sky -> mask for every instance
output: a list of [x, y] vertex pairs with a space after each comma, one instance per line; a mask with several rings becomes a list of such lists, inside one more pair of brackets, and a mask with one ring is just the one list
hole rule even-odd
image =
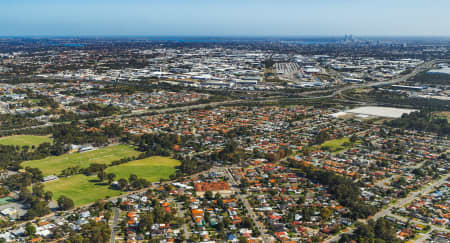
[[151, 36], [342, 36], [347, 33], [357, 36], [450, 36], [450, 0], [0, 0], [0, 36], [44, 36], [48, 35], [65, 36], [111, 36], [128, 35]]

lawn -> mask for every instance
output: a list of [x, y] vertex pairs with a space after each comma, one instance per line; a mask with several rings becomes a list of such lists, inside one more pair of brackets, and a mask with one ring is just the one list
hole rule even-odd
[[[120, 195], [122, 191], [110, 189], [106, 182], [100, 183], [97, 176], [87, 176], [80, 174], [72, 176], [58, 179], [58, 180], [44, 183], [45, 187], [45, 190], [53, 192], [53, 200], [57, 200], [62, 194], [74, 200], [76, 206], [87, 204], [108, 197], [112, 197]], [[107, 173], [116, 173], [116, 180], [123, 178], [128, 179], [129, 175], [135, 174], [140, 178], [144, 178], [150, 181], [159, 181], [161, 178], [166, 179], [175, 172], [175, 166], [180, 165], [179, 161], [166, 157], [155, 156], [140, 160], [132, 161], [119, 165], [108, 167], [106, 170]]]
[[88, 167], [92, 163], [99, 163], [108, 164], [113, 161], [128, 157], [140, 155], [140, 152], [134, 150], [132, 146], [126, 145], [115, 145], [107, 147], [98, 149], [93, 151], [83, 152], [81, 153], [75, 152], [71, 154], [66, 154], [59, 156], [53, 156], [45, 158], [46, 159], [27, 161], [20, 164], [24, 167], [29, 167], [38, 168], [42, 171], [44, 176], [51, 175], [58, 175], [62, 170], [70, 167], [79, 166], [80, 168], [84, 168]]
[[149, 181], [157, 181], [161, 179], [168, 179], [171, 174], [175, 173], [175, 168], [173, 167], [180, 165], [179, 161], [166, 157], [156, 156], [145, 158], [145, 159], [133, 161], [123, 164], [115, 166], [109, 167], [106, 170], [107, 173], [112, 173], [116, 174], [116, 180], [123, 178], [128, 179], [131, 174], [136, 174], [139, 178], [143, 178]]
[[[331, 152], [336, 153], [338, 153], [346, 149], [348, 149], [352, 147], [353, 145], [348, 137], [346, 137], [344, 138], [336, 139], [327, 141], [320, 145], [321, 150], [322, 149], [326, 149]], [[355, 144], [361, 143], [361, 141], [356, 141]], [[348, 145], [346, 146], [343, 144], [347, 143]]]
[[57, 200], [62, 194], [74, 200], [75, 206], [79, 206], [97, 201], [97, 200], [120, 195], [121, 191], [117, 190], [109, 189], [109, 186], [98, 182], [97, 176], [91, 176], [89, 177], [81, 174], [59, 179], [55, 181], [44, 183], [46, 191], [51, 191], [53, 194], [53, 200]]
[[1, 137], [0, 140], [0, 144], [3, 145], [12, 145], [16, 146], [17, 145], [22, 146], [27, 145], [31, 147], [33, 145], [37, 147], [39, 145], [46, 142], [51, 143], [54, 141], [49, 137], [51, 136], [45, 136], [25, 135], [15, 135], [13, 136]]

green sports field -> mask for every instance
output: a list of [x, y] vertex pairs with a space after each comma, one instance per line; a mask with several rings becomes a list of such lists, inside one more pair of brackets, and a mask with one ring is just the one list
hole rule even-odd
[[[336, 139], [327, 141], [320, 145], [320, 148], [325, 149], [323, 148], [328, 148], [329, 151], [334, 153], [338, 153], [346, 149], [348, 149], [352, 147], [353, 145], [348, 137], [343, 137], [345, 138]], [[361, 143], [361, 141], [356, 141], [355, 144], [357, 144]], [[348, 145], [346, 146], [343, 144], [347, 143]]]
[[[87, 176], [78, 174], [76, 175], [44, 183], [46, 190], [53, 192], [53, 199], [56, 200], [59, 196], [64, 195], [74, 200], [76, 206], [78, 206], [94, 202], [100, 199], [117, 196], [122, 192], [118, 190], [110, 189], [106, 182], [99, 182], [97, 176]], [[165, 157], [156, 156], [140, 160], [127, 162], [127, 163], [115, 166], [108, 167], [106, 171], [108, 173], [116, 173], [116, 180], [123, 178], [128, 179], [129, 175], [135, 174], [140, 178], [144, 178], [152, 182], [154, 181], [158, 181], [162, 178], [167, 179], [171, 174], [175, 173], [175, 166], [179, 166], [180, 162], [176, 160]]]
[[44, 183], [46, 191], [51, 191], [53, 194], [53, 200], [57, 200], [61, 195], [65, 195], [73, 200], [76, 206], [78, 206], [94, 202], [100, 199], [104, 199], [108, 196], [110, 197], [117, 196], [122, 193], [118, 190], [109, 189], [109, 186], [98, 182], [97, 176], [90, 176], [90, 177], [83, 175], [79, 174], [73, 176], [59, 179], [55, 181]]
[[24, 135], [15, 135], [13, 136], [1, 137], [0, 140], [0, 144], [3, 145], [11, 145], [18, 146], [16, 145], [22, 146], [27, 145], [31, 147], [33, 145], [37, 147], [39, 145], [46, 142], [51, 143], [54, 141], [49, 137], [51, 136], [44, 136]]
[[60, 174], [62, 170], [70, 167], [79, 166], [80, 168], [84, 168], [88, 167], [92, 163], [99, 163], [108, 164], [113, 161], [128, 157], [137, 156], [141, 153], [135, 150], [134, 150], [132, 146], [126, 145], [116, 145], [98, 149], [93, 151], [83, 152], [81, 153], [75, 152], [71, 154], [66, 154], [59, 156], [53, 156], [45, 158], [46, 159], [27, 161], [20, 164], [24, 167], [38, 168], [42, 171], [44, 176], [51, 175], [56, 175]]
[[149, 181], [157, 181], [161, 179], [168, 179], [171, 174], [175, 173], [175, 168], [173, 167], [180, 165], [179, 161], [167, 157], [155, 156], [139, 160], [133, 161], [123, 164], [115, 166], [109, 167], [106, 170], [107, 173], [112, 173], [116, 174], [116, 180], [123, 178], [128, 179], [131, 174], [136, 174], [139, 178], [143, 178]]

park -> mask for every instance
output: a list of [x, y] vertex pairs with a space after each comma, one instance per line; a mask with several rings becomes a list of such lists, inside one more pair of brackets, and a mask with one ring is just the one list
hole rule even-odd
[[[38, 160], [27, 161], [20, 164], [24, 167], [38, 168], [42, 171], [44, 176], [53, 175], [59, 176], [64, 169], [76, 166], [80, 168], [86, 168], [93, 163], [103, 164], [107, 165], [106, 173], [113, 173], [116, 175], [115, 180], [124, 179], [128, 179], [130, 175], [134, 174], [139, 178], [145, 179], [150, 182], [158, 181], [161, 179], [169, 179], [170, 175], [174, 174], [176, 170], [176, 166], [180, 165], [179, 161], [168, 157], [156, 156], [131, 161], [117, 165], [111, 165], [111, 162], [126, 158], [131, 158], [136, 157], [141, 153], [136, 151], [131, 145], [114, 145], [85, 152], [75, 152], [58, 156], [53, 156]], [[63, 195], [72, 199], [77, 207], [94, 202], [101, 199], [118, 196], [123, 192], [110, 186], [106, 181], [100, 181], [96, 175], [91, 175], [77, 174], [67, 177], [61, 177], [55, 180], [44, 183], [45, 190], [53, 192], [53, 199], [55, 200]]]
[[34, 146], [36, 147], [43, 143], [51, 143], [54, 141], [49, 136], [45, 136], [25, 135], [12, 135], [14, 136], [1, 137], [0, 140], [0, 145], [4, 145], [23, 146]]

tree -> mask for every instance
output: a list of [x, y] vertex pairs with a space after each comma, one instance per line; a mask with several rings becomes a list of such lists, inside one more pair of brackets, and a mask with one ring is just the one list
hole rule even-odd
[[320, 213], [321, 217], [325, 220], [329, 220], [327, 219], [332, 215], [332, 211], [329, 208], [325, 207], [321, 209]]
[[89, 240], [87, 241], [82, 241], [84, 242], [101, 243], [108, 242], [111, 234], [111, 230], [109, 226], [103, 222], [96, 222], [92, 221], [88, 224], [83, 225], [80, 233], [85, 236], [85, 238]]
[[387, 240], [395, 239], [396, 237], [395, 229], [394, 228], [391, 222], [383, 218], [380, 218], [376, 223], [374, 228], [375, 234], [377, 237], [382, 239]]
[[223, 222], [225, 227], [227, 227], [232, 224], [232, 222], [230, 218], [228, 217], [224, 217]]
[[356, 224], [357, 228], [355, 232], [355, 234], [361, 237], [368, 238], [370, 239], [375, 237], [375, 234], [374, 234], [371, 226], [370, 225], [357, 222]]
[[98, 172], [97, 175], [99, 179], [101, 182], [104, 181], [106, 176], [104, 171], [102, 170]]
[[374, 243], [383, 242], [387, 242], [391, 243], [404, 242], [396, 238], [396, 230], [392, 223], [384, 218], [380, 218], [375, 223], [373, 220], [369, 220], [367, 224], [357, 222], [356, 224], [357, 228], [352, 235], [348, 235], [344, 238], [343, 238], [338, 242], [350, 242], [352, 239], [358, 242], [376, 242]]
[[104, 171], [106, 169], [106, 165], [105, 164], [93, 163], [85, 170], [90, 174], [93, 174], [98, 172], [100, 171]]
[[44, 201], [42, 201], [38, 198], [33, 198], [30, 203], [31, 207], [28, 211], [26, 215], [23, 217], [26, 219], [32, 219], [35, 217], [41, 217], [45, 215], [50, 213], [51, 211], [48, 207], [47, 205], [48, 203]]
[[39, 198], [42, 198], [44, 195], [44, 186], [40, 183], [35, 183], [32, 187], [32, 191], [33, 195], [34, 195]]
[[108, 173], [106, 176], [109, 184], [111, 184], [114, 180], [116, 176], [114, 173]]
[[51, 191], [47, 191], [46, 193], [45, 191], [44, 198], [47, 202], [52, 200], [53, 194]]
[[61, 210], [69, 210], [73, 208], [74, 207], [74, 203], [73, 200], [63, 195], [59, 197], [57, 201], [58, 205]]
[[143, 233], [144, 233], [151, 230], [151, 228], [154, 223], [153, 216], [152, 214], [146, 214], [141, 218], [139, 223], [138, 226], [138, 232]]
[[36, 232], [36, 228], [33, 224], [29, 223], [27, 223], [25, 227], [25, 233], [27, 236], [31, 236], [35, 234]]
[[106, 210], [104, 216], [105, 219], [108, 224], [110, 217], [111, 219], [111, 211], [110, 210]]
[[225, 205], [223, 199], [222, 198], [218, 198], [217, 201], [217, 205], [218, 207], [223, 209]]
[[330, 137], [328, 133], [324, 130], [320, 131], [314, 138], [314, 144], [321, 144], [328, 140]]
[[129, 180], [130, 184], [134, 184], [132, 183], [134, 182], [138, 179], [137, 175], [133, 174], [132, 173], [129, 177], [128, 182]]
[[206, 191], [204, 195], [207, 200], [209, 200], [213, 199], [213, 195], [211, 191]]
[[29, 236], [36, 234], [36, 228], [33, 224], [29, 223], [28, 222], [25, 226], [25, 234]]
[[200, 240], [200, 236], [198, 234], [195, 234], [191, 235], [191, 236], [190, 240], [195, 242], [199, 242]]
[[118, 180], [119, 187], [122, 191], [123, 190], [128, 186], [128, 181], [126, 179], [122, 178]]

